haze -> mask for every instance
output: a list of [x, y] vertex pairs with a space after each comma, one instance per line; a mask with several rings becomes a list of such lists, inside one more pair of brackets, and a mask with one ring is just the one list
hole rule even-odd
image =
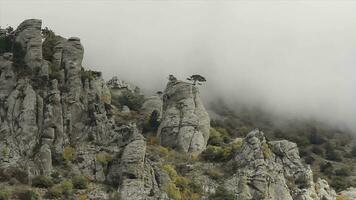
[[10, 25], [15, 27], [26, 18], [42, 18], [43, 27], [47, 26], [58, 34], [66, 37], [73, 36], [80, 37], [85, 48], [84, 66], [94, 70], [102, 71], [106, 80], [114, 75], [134, 83], [142, 88], [148, 94], [158, 90], [163, 90], [167, 81], [168, 74], [173, 74], [182, 80], [195, 72], [206, 77], [208, 81], [202, 88], [204, 99], [209, 102], [221, 97], [231, 105], [244, 104], [251, 106], [258, 105], [269, 111], [287, 116], [306, 117], [316, 117], [321, 120], [335, 124], [346, 125], [355, 129], [356, 110], [355, 69], [356, 59], [356, 2], [346, 1], [195, 1], [34, 1], [6, 1], [0, 0], [0, 26]]

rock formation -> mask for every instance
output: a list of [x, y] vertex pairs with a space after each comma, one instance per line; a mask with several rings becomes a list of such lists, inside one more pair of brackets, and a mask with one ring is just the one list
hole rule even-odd
[[186, 153], [197, 154], [201, 153], [205, 149], [209, 137], [210, 121], [209, 116], [203, 105], [199, 95], [199, 89], [192, 84], [172, 79], [167, 85], [163, 97], [163, 110], [161, 124], [158, 131], [158, 135], [161, 145], [170, 147]]
[[[5, 52], [0, 55], [0, 170], [10, 173], [0, 173], [0, 185], [4, 174], [10, 174], [12, 180], [16, 174], [9, 171], [16, 168], [28, 183], [36, 176], [41, 175], [48, 177], [59, 174], [70, 178], [75, 175], [80, 175], [91, 181], [94, 187], [87, 190], [86, 199], [107, 200], [113, 193], [117, 195], [112, 199], [131, 200], [171, 200], [181, 199], [176, 193], [190, 197], [186, 187], [193, 187], [184, 176], [178, 179], [178, 174], [171, 166], [171, 173], [163, 169], [164, 158], [185, 155], [198, 155], [205, 150], [209, 138], [210, 124], [209, 116], [202, 103], [197, 86], [177, 80], [174, 76], [170, 76], [170, 80], [163, 94], [147, 98], [141, 109], [133, 112], [118, 103], [118, 98], [126, 91], [138, 93], [137, 89], [115, 78], [106, 83], [99, 72], [85, 70], [82, 64], [84, 50], [79, 38], [73, 37], [68, 39], [56, 36], [47, 48], [53, 50], [48, 61], [43, 59], [42, 53], [43, 45], [41, 31], [41, 20], [32, 19], [22, 22], [14, 32], [13, 46], [19, 47], [18, 52]], [[201, 174], [200, 168], [188, 167], [193, 173], [199, 174], [203, 190], [201, 199], [206, 199], [220, 184], [237, 197], [242, 199], [299, 200], [334, 200], [336, 195], [325, 180], [319, 179], [314, 183], [310, 168], [302, 164], [296, 144], [285, 140], [268, 142], [261, 131], [254, 130], [243, 139], [241, 148], [230, 163], [236, 164], [232, 176], [226, 177], [219, 182]], [[141, 120], [147, 120], [153, 112], [158, 112], [160, 124], [157, 134], [161, 147], [153, 139], [148, 143], [136, 124], [143, 124]], [[196, 163], [206, 166], [213, 165], [196, 159]], [[350, 192], [344, 191], [345, 196], [350, 196]], [[171, 147], [172, 151], [161, 146]]]
[[336, 193], [329, 186], [325, 180], [320, 179], [314, 184], [311, 168], [302, 164], [296, 144], [285, 140], [267, 142], [262, 131], [254, 130], [248, 134], [243, 141], [241, 149], [234, 159], [237, 171], [232, 177], [225, 181], [225, 186], [240, 198], [245, 199], [259, 199], [282, 200], [331, 200], [336, 198]]

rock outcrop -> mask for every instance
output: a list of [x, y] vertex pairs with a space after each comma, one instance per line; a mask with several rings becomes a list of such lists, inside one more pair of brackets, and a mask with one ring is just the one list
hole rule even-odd
[[241, 149], [233, 161], [237, 170], [233, 176], [224, 183], [226, 187], [240, 198], [245, 199], [259, 199], [282, 200], [331, 200], [336, 198], [336, 193], [329, 186], [325, 180], [320, 179], [314, 184], [311, 168], [302, 164], [296, 144], [285, 140], [267, 142], [262, 131], [254, 130], [247, 135], [243, 142]]
[[[51, 43], [42, 42], [41, 27], [41, 20], [32, 19], [24, 21], [12, 34], [14, 46], [21, 52], [5, 52], [0, 55], [0, 177], [9, 174], [13, 180], [17, 172], [25, 178], [24, 184], [29, 183], [34, 176], [41, 175], [50, 177], [56, 174], [70, 180], [72, 175], [80, 175], [91, 181], [95, 187], [88, 189], [85, 197], [98, 200], [106, 200], [114, 194], [114, 199], [129, 200], [166, 200], [179, 199], [173, 195], [195, 195], [195, 199], [200, 196], [199, 189], [190, 179], [183, 177], [183, 172], [197, 174], [205, 194], [201, 198], [206, 199], [221, 184], [238, 198], [248, 200], [331, 200], [336, 198], [336, 194], [325, 180], [319, 179], [314, 183], [311, 169], [301, 162], [296, 144], [285, 140], [279, 141], [267, 141], [262, 132], [256, 130], [249, 133], [245, 139], [234, 141], [242, 141], [241, 148], [230, 163], [234, 163], [233, 175], [218, 181], [211, 178], [199, 168], [195, 169], [193, 165], [180, 169], [174, 169], [174, 160], [186, 159], [186, 162], [195, 162], [207, 169], [213, 168], [218, 163], [205, 163], [200, 160], [192, 160], [192, 155], [198, 155], [205, 150], [209, 138], [210, 124], [209, 116], [200, 98], [199, 90], [195, 85], [176, 80], [172, 75], [162, 97], [160, 94], [147, 98], [141, 108], [131, 111], [127, 106], [119, 104], [119, 99], [126, 91], [141, 95], [137, 88], [115, 78], [106, 83], [99, 72], [85, 70], [82, 65], [84, 50], [79, 38], [73, 37], [67, 39], [59, 36], [53, 37]], [[157, 135], [162, 146], [157, 145], [157, 138], [147, 134], [148, 144], [140, 129], [143, 120], [147, 120], [155, 111], [155, 129], [150, 129], [149, 133], [154, 133], [160, 121]], [[44, 61], [42, 54], [43, 45], [51, 45], [43, 49], [51, 49]], [[353, 198], [353, 189], [342, 192], [342, 195]], [[167, 160], [169, 168], [163, 168]], [[172, 151], [161, 146], [171, 147]], [[195, 186], [195, 191], [188, 188]], [[0, 36], [7, 37], [7, 33]]]
[[340, 192], [339, 196], [340, 198], [338, 199], [345, 200], [351, 200], [356, 199], [356, 188], [350, 187], [352, 188], [348, 188], [348, 189], [341, 192]]
[[199, 95], [199, 89], [195, 86], [189, 83], [173, 80], [171, 80], [167, 85], [163, 97], [163, 110], [161, 123], [158, 132], [158, 136], [160, 140], [160, 145], [167, 146], [180, 151], [192, 154], [200, 154], [206, 147], [209, 136], [210, 123], [210, 119], [208, 114], [204, 107]]

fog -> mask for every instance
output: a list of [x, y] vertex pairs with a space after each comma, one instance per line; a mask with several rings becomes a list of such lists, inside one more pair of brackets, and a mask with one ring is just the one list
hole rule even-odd
[[356, 2], [346, 1], [225, 1], [71, 1], [32, 1], [0, 0], [0, 22], [2, 26], [10, 25], [15, 27], [23, 20], [29, 18], [42, 18], [43, 26], [47, 26], [64, 37], [75, 36], [80, 37], [85, 48], [84, 66], [94, 70], [102, 71], [106, 80], [114, 75], [134, 83], [149, 94], [164, 89], [169, 74], [173, 74], [183, 80], [189, 75], [197, 73], [205, 76], [208, 81], [201, 87], [201, 92], [206, 103], [221, 97], [232, 106], [239, 104], [251, 106], [257, 105], [271, 112], [291, 117], [313, 117], [326, 122], [356, 128], [356, 92], [355, 88], [356, 78]]

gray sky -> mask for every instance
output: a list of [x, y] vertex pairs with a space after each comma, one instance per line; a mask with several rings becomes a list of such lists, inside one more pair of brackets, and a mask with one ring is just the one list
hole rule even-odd
[[14, 0], [8, 1], [0, 0], [0, 25], [16, 26], [23, 20], [29, 18], [43, 18], [43, 26], [47, 26], [64, 37], [75, 36], [80, 37], [85, 48], [85, 66], [95, 70], [103, 71], [105, 78], [115, 75], [139, 85], [145, 91], [163, 90], [168, 74], [173, 74], [182, 79], [193, 73], [199, 73], [207, 77], [208, 81], [202, 88], [205, 99], [209, 97], [222, 97], [233, 105], [236, 102], [261, 105], [268, 110], [293, 116], [309, 116], [355, 127], [356, 111], [356, 11], [356, 1], [267, 1], [100, 1], [61, 1], [54, 0], [40, 1], [28, 0], [18, 1]]

